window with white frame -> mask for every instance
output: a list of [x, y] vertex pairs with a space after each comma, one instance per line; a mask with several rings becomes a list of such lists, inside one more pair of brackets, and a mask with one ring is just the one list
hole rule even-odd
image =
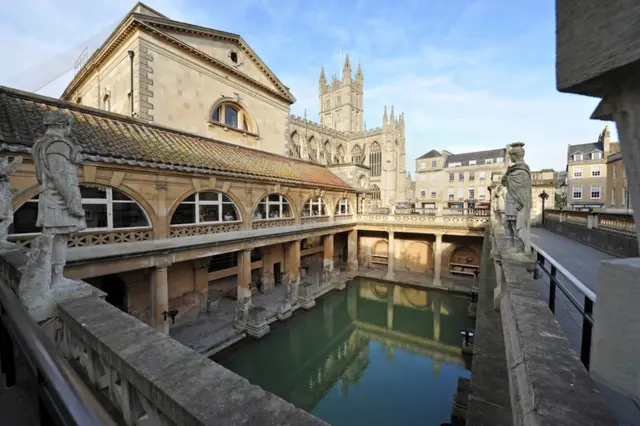
[[462, 163], [460, 162], [453, 162], [455, 163], [451, 163], [450, 162], [449, 167], [460, 167]]
[[470, 167], [471, 165], [475, 165], [477, 164], [477, 160], [470, 160], [469, 163]]
[[576, 167], [574, 168], [573, 169], [573, 177], [576, 178], [582, 178], [582, 168], [580, 167]]
[[471, 181], [475, 179], [475, 173], [473, 171], [469, 171], [468, 173], [469, 177], [470, 182]]
[[497, 159], [496, 157], [496, 163], [503, 163], [504, 159], [502, 157], [498, 157]]
[[[82, 198], [82, 207], [85, 211], [85, 219], [87, 226], [87, 230], [106, 230], [145, 227], [149, 227], [150, 223], [144, 211], [135, 201], [125, 194], [115, 189], [105, 187], [80, 185], [80, 190]], [[36, 226], [38, 207], [38, 195], [26, 202], [14, 212], [14, 220], [8, 231], [10, 234], [40, 233], [42, 229]]]
[[327, 212], [324, 201], [320, 196], [316, 196], [309, 199], [305, 204], [302, 215], [305, 217], [314, 216], [326, 216]]
[[225, 102], [216, 107], [213, 111], [211, 118], [211, 121], [217, 123], [225, 125], [229, 127], [239, 129], [248, 132], [253, 132], [253, 124], [249, 116], [239, 105]]
[[582, 161], [583, 159], [583, 154], [581, 153], [574, 153], [573, 156], [573, 161]]
[[574, 200], [578, 200], [582, 199], [582, 186], [573, 186], [573, 188], [572, 195]]
[[595, 166], [591, 167], [591, 176], [593, 177], [597, 177], [601, 176], [601, 170], [599, 166]]
[[448, 200], [454, 200], [455, 195], [454, 188], [448, 188]]
[[420, 189], [420, 197], [425, 198], [426, 196], [426, 190], [424, 189]]
[[601, 185], [591, 185], [590, 192], [591, 199], [600, 199], [601, 197]]
[[343, 198], [337, 203], [335, 211], [335, 215], [349, 215], [350, 213], [348, 200], [347, 198]]
[[469, 199], [475, 199], [475, 189], [473, 188], [469, 188]]
[[463, 200], [464, 198], [464, 188], [458, 188], [458, 198], [459, 200]]
[[221, 193], [211, 191], [196, 193], [191, 195], [181, 202], [175, 211], [171, 219], [171, 225], [176, 225], [236, 221], [241, 219], [234, 204], [230, 198]]
[[598, 160], [602, 159], [602, 152], [600, 151], [595, 151], [591, 153], [591, 159], [594, 160]]
[[258, 220], [281, 219], [289, 218], [293, 217], [291, 206], [288, 200], [282, 194], [270, 194], [262, 199], [258, 204], [253, 216], [254, 221]]
[[483, 200], [485, 199], [485, 192], [486, 188], [482, 186], [478, 188], [478, 199]]
[[485, 164], [493, 164], [493, 159], [486, 159], [485, 162]]
[[431, 167], [433, 168], [437, 168], [437, 160], [432, 160], [431, 163]]
[[430, 191], [430, 198], [435, 198], [437, 197], [437, 193], [436, 188], [431, 188]]
[[449, 181], [452, 182], [454, 181], [455, 177], [454, 173], [449, 173]]
[[463, 180], [464, 182], [464, 172], [460, 172], [459, 174], [458, 172], [458, 181], [462, 182]]
[[426, 162], [424, 161], [423, 160], [420, 164], [420, 169], [425, 169], [426, 167]]
[[477, 174], [479, 175], [479, 180], [485, 180], [486, 178], [486, 173], [485, 171], [481, 171]]

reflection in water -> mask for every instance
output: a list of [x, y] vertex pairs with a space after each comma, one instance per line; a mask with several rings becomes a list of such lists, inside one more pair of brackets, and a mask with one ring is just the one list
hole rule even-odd
[[261, 387], [335, 425], [439, 425], [450, 420], [453, 393], [459, 376], [470, 377], [460, 354], [460, 330], [471, 326], [467, 317], [468, 299], [439, 292], [432, 292], [360, 279], [350, 284], [345, 292], [335, 293], [318, 302], [316, 307], [272, 328], [271, 333], [261, 340], [238, 346], [215, 356], [216, 361]]

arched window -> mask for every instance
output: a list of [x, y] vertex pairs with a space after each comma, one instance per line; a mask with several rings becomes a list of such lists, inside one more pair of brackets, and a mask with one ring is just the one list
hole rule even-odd
[[255, 221], [259, 220], [280, 219], [291, 218], [293, 215], [290, 203], [282, 194], [271, 194], [262, 199], [259, 203], [254, 213], [253, 220]]
[[171, 219], [171, 225], [195, 224], [200, 223], [228, 222], [241, 220], [240, 216], [232, 200], [224, 194], [211, 191], [196, 193], [191, 195], [181, 202], [175, 211]]
[[351, 153], [351, 162], [356, 164], [360, 164], [362, 159], [362, 151], [359, 145], [356, 145], [352, 148]]
[[371, 147], [370, 154], [369, 153], [370, 172], [371, 176], [381, 176], [381, 149], [380, 145], [376, 142], [374, 142]]
[[339, 200], [336, 206], [335, 213], [335, 215], [347, 215], [351, 214], [350, 208], [349, 207], [349, 203], [347, 198], [342, 198], [344, 199]]
[[309, 199], [305, 204], [303, 212], [303, 216], [307, 217], [312, 216], [326, 216], [328, 213], [324, 201], [321, 197], [316, 196]]
[[297, 158], [300, 158], [300, 138], [297, 132], [293, 132], [291, 136], [291, 140], [294, 151], [293, 156]]
[[384, 264], [388, 264], [388, 241], [379, 241], [372, 247], [371, 260], [372, 263]]
[[[82, 198], [82, 207], [85, 212], [85, 219], [87, 226], [87, 230], [104, 230], [145, 227], [150, 227], [150, 222], [147, 216], [140, 206], [131, 198], [118, 190], [106, 187], [81, 185], [80, 190]], [[14, 212], [14, 222], [9, 229], [9, 234], [21, 234], [42, 232], [40, 228], [36, 226], [36, 222], [38, 207], [38, 195], [26, 202]]]
[[327, 165], [331, 165], [333, 163], [332, 158], [332, 152], [331, 145], [329, 141], [326, 141], [324, 145], [324, 150], [326, 159], [326, 163]]
[[377, 185], [373, 184], [375, 185], [371, 185], [371, 198], [374, 200], [380, 200], [380, 189]]
[[213, 110], [211, 120], [216, 123], [247, 132], [257, 133], [250, 117], [239, 105], [229, 102], [223, 102], [215, 107]]
[[318, 144], [316, 140], [312, 135], [309, 141], [309, 153], [308, 153], [310, 162], [311, 161], [316, 162], [318, 161]]
[[336, 164], [341, 164], [345, 162], [345, 149], [343, 145], [340, 145], [337, 151]]

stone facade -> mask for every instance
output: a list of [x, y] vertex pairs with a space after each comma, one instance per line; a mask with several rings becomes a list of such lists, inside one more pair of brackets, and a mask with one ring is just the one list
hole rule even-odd
[[606, 206], [613, 209], [620, 209], [625, 210], [632, 209], [627, 179], [621, 152], [617, 152], [608, 156], [607, 159], [606, 170], [607, 168], [606, 186], [607, 190], [606, 195]]

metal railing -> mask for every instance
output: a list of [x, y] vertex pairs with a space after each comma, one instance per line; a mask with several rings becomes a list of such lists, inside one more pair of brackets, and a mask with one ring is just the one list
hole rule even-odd
[[[536, 252], [536, 261], [538, 268], [544, 272], [549, 278], [549, 294], [548, 305], [551, 312], [555, 314], [556, 290], [559, 289], [566, 297], [582, 316], [583, 321], [580, 345], [580, 359], [587, 370], [589, 370], [592, 335], [592, 331], [595, 321], [593, 315], [594, 308], [596, 301], [596, 294], [537, 245], [532, 243], [532, 252]], [[584, 302], [581, 304], [577, 297], [564, 285], [558, 280], [557, 275], [558, 271], [563, 276], [580, 292]], [[548, 268], [545, 263], [549, 264]]]
[[0, 358], [1, 370], [5, 377], [6, 386], [10, 388], [17, 384], [16, 369], [16, 356], [22, 356], [26, 362], [27, 371], [37, 379], [37, 396], [40, 425], [112, 425], [116, 424], [98, 402], [95, 397], [56, 349], [54, 344], [23, 307], [21, 302], [5, 282], [0, 281]]

